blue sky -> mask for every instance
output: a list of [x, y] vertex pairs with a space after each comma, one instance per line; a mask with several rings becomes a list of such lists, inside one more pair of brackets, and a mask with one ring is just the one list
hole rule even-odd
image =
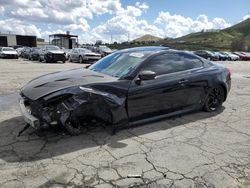
[[0, 0], [0, 32], [6, 32], [22, 34], [34, 34], [40, 37], [47, 39], [49, 34], [58, 33], [64, 33], [68, 30], [75, 34], [79, 35], [80, 41], [85, 42], [94, 42], [99, 39], [109, 42], [112, 34], [113, 39], [119, 42], [127, 40], [128, 32], [132, 39], [145, 34], [151, 34], [162, 37], [178, 37], [193, 32], [197, 32], [204, 29], [222, 29], [230, 26], [250, 17], [250, 0], [163, 0], [70, 0]]
[[[194, 18], [201, 14], [207, 15], [211, 19], [217, 17], [223, 18], [229, 22], [232, 23], [238, 22], [244, 16], [250, 12], [250, 0], [161, 0], [153, 1], [147, 0], [143, 2], [146, 2], [150, 7], [146, 17], [149, 19], [157, 16], [158, 12], [163, 11], [167, 11], [173, 14], [179, 14], [188, 17]], [[132, 0], [128, 0], [124, 3], [129, 3], [133, 2]]]

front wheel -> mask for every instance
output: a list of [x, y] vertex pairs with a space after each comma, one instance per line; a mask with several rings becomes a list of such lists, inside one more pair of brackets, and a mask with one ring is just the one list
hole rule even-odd
[[81, 125], [79, 123], [75, 123], [71, 121], [68, 120], [68, 122], [67, 120], [64, 126], [67, 131], [70, 135], [75, 136], [80, 135], [82, 133], [81, 129]]
[[225, 93], [223, 88], [221, 87], [223, 86], [218, 85], [218, 86], [211, 88], [211, 89], [206, 99], [203, 109], [207, 112], [211, 112], [216, 111], [221, 108], [223, 102], [225, 97]]
[[82, 57], [81, 55], [79, 60], [80, 64], [82, 64], [84, 62]]

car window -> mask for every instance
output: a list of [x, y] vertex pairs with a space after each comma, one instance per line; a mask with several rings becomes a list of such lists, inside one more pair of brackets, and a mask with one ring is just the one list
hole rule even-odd
[[60, 50], [60, 48], [56, 46], [46, 46], [46, 49], [49, 50]]
[[148, 63], [143, 69], [144, 70], [148, 70], [153, 71], [157, 74], [156, 75], [170, 74], [171, 73], [183, 71], [191, 69], [198, 68], [203, 66], [203, 62], [201, 61], [197, 58], [191, 55], [183, 53], [183, 54], [177, 54], [172, 53], [174, 54], [165, 54], [157, 56], [152, 59]]
[[16, 51], [12, 48], [2, 48], [2, 51]]

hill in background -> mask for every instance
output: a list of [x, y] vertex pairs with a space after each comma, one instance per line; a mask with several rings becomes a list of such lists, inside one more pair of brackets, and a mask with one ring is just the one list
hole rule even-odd
[[250, 18], [233, 26], [222, 30], [210, 32], [200, 32], [194, 33], [178, 38], [170, 40], [164, 42], [163, 40], [163, 43], [173, 48], [180, 49], [189, 49], [194, 50], [199, 49], [222, 50], [249, 50], [250, 48]]
[[141, 37], [130, 42], [126, 42], [121, 44], [111, 45], [109, 46], [118, 49], [133, 47], [137, 46], [154, 45], [160, 45], [167, 46], [174, 49], [189, 50], [198, 50], [202, 49], [211, 50], [221, 50], [244, 51], [250, 51], [250, 18], [230, 27], [222, 30], [206, 31], [194, 33], [189, 34], [185, 36], [173, 39], [170, 38], [164, 39], [150, 35], [145, 35]]
[[154, 42], [152, 41], [156, 42], [162, 40], [162, 38], [147, 34], [148, 35], [145, 35], [136, 39], [135, 39], [131, 42]]

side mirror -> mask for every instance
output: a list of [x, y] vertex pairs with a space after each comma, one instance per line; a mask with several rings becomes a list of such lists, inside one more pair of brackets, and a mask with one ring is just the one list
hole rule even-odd
[[140, 72], [138, 76], [140, 80], [151, 80], [155, 79], [156, 75], [156, 73], [152, 71], [143, 71], [141, 72]]

